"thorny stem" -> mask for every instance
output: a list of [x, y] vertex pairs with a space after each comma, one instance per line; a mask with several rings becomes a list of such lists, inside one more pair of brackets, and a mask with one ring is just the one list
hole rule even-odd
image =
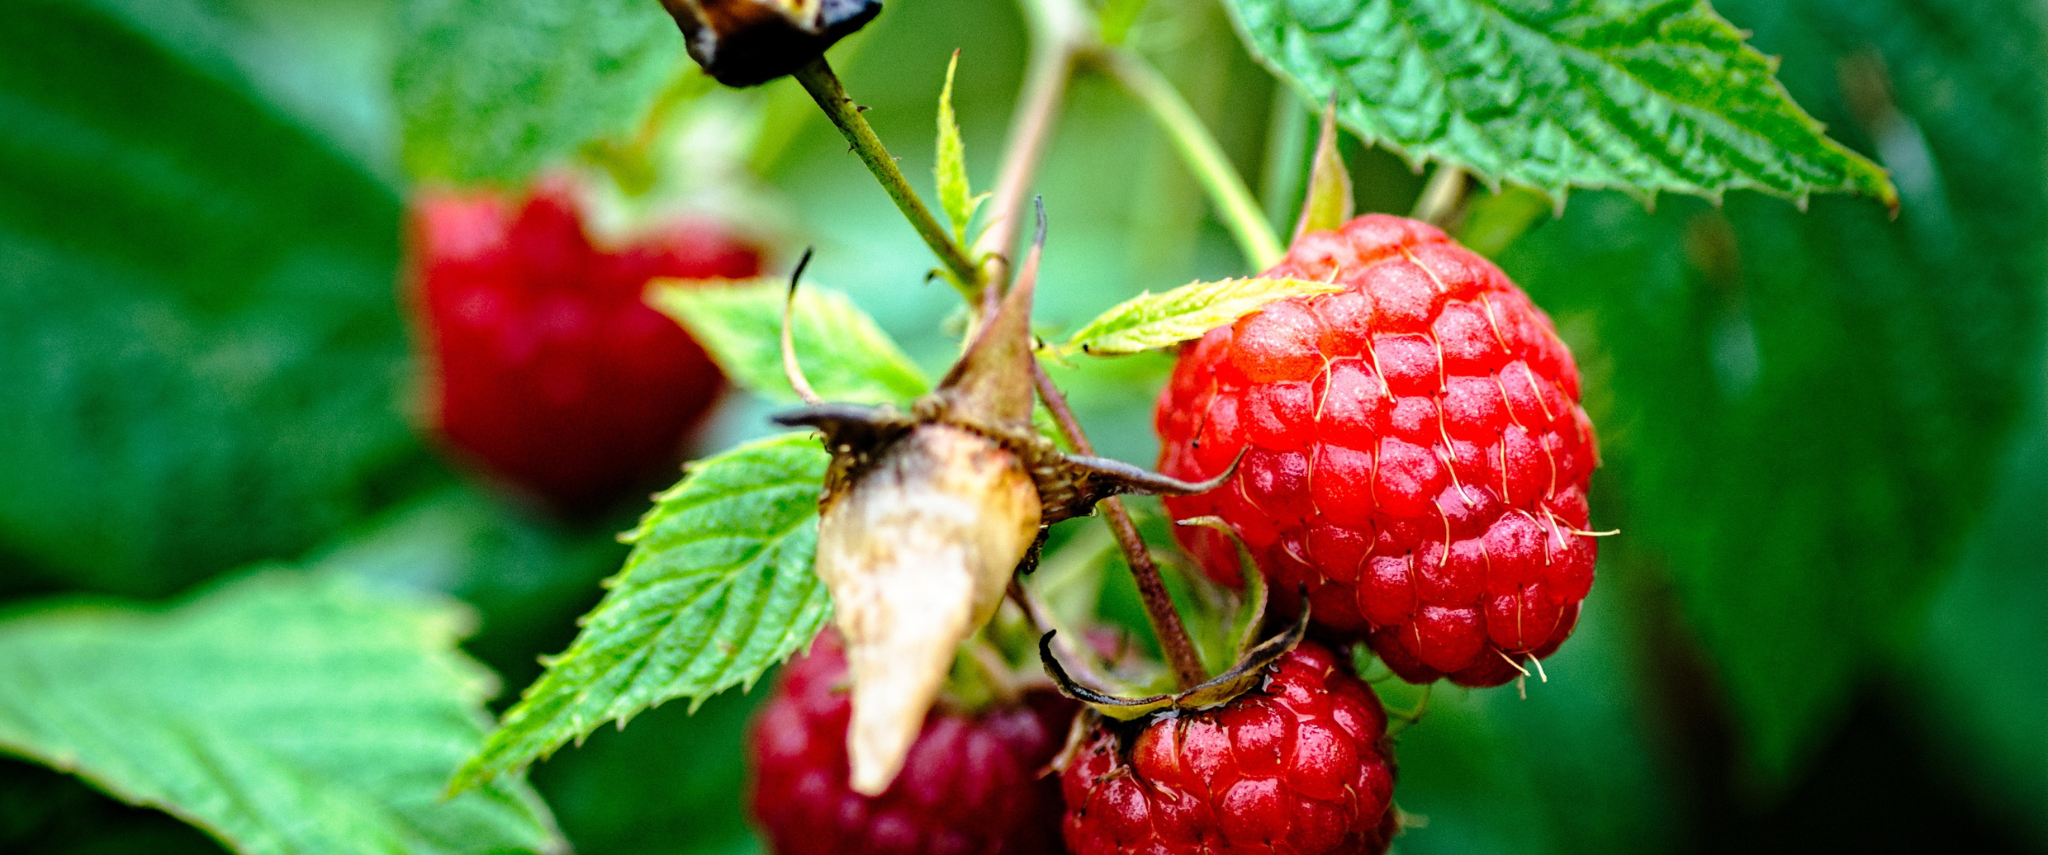
[[1163, 75], [1129, 50], [1118, 48], [1102, 48], [1086, 55], [1153, 114], [1155, 121], [1165, 131], [1215, 205], [1219, 214], [1253, 267], [1263, 269], [1278, 261], [1285, 252], [1278, 236], [1244, 182], [1195, 111]]
[[[1120, 499], [1113, 497], [1100, 502], [1106, 521], [1125, 557], [1136, 583], [1152, 629], [1183, 691], [1204, 683], [1208, 677], [1195, 646], [1182, 621], [1149, 550]], [[1039, 363], [1034, 360], [1034, 380], [1039, 393], [1064, 437], [1077, 453], [1092, 456], [1093, 451], [1065, 398]]]
[[971, 302], [976, 301], [983, 286], [980, 272], [964, 250], [953, 240], [946, 227], [940, 224], [920, 199], [850, 97], [824, 57], [820, 56], [796, 71], [794, 75], [847, 140], [899, 209], [951, 274]]

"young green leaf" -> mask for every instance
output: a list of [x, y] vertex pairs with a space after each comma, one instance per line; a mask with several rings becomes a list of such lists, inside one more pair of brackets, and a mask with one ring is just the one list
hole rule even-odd
[[1337, 145], [1337, 126], [1335, 105], [1332, 101], [1324, 110], [1304, 201], [1293, 235], [1298, 238], [1307, 231], [1336, 229], [1352, 217], [1354, 210], [1353, 185]]
[[233, 580], [167, 611], [79, 602], [28, 606], [0, 624], [0, 751], [15, 754], [79, 775], [124, 802], [165, 810], [247, 855], [376, 852], [432, 853], [566, 852], [568, 848], [542, 801], [523, 781], [509, 778], [450, 800], [440, 798], [447, 776], [483, 741], [487, 719], [481, 707], [496, 682], [488, 672], [456, 651], [456, 643], [474, 618], [456, 604], [391, 593], [344, 574], [271, 571]]
[[[790, 321], [797, 359], [812, 387], [826, 400], [874, 404], [907, 402], [929, 391], [929, 383], [917, 367], [876, 323], [841, 291], [807, 284], [799, 288]], [[656, 285], [649, 295], [649, 303], [683, 324], [736, 384], [776, 401], [795, 402], [798, 398], [782, 370], [780, 335], [788, 292], [786, 283], [765, 280], [737, 284], [673, 283]]]
[[1342, 290], [1344, 286], [1319, 281], [1283, 278], [1243, 278], [1206, 282], [1197, 282], [1157, 295], [1145, 292], [1104, 312], [1075, 333], [1064, 347], [1067, 352], [1078, 351], [1100, 356], [1130, 354], [1160, 348], [1197, 338], [1211, 329], [1231, 322], [1276, 300], [1289, 297], [1331, 293]]
[[622, 724], [643, 709], [679, 697], [697, 703], [732, 686], [749, 686], [768, 668], [811, 641], [830, 612], [829, 597], [812, 570], [817, 545], [818, 501], [829, 456], [810, 434], [786, 434], [739, 447], [695, 464], [625, 538], [635, 546], [622, 571], [606, 583], [609, 590], [566, 652], [547, 661], [548, 669], [504, 716], [503, 725], [449, 785], [457, 793], [519, 769], [607, 722]]
[[1543, 5], [1494, 0], [1423, 0], [1391, 5], [1361, 0], [1225, 0], [1244, 38], [1264, 63], [1299, 86], [1313, 103], [1336, 97], [1343, 122], [1367, 139], [1393, 147], [1414, 161], [1435, 160], [1463, 167], [1488, 182], [1510, 181], [1560, 195], [1571, 187], [1623, 189], [1647, 197], [1666, 190], [1718, 199], [1727, 189], [1755, 189], [1801, 201], [1811, 192], [1859, 192], [1896, 206], [1897, 193], [1883, 169], [1825, 136], [1822, 127], [1795, 104], [1775, 78], [1776, 64], [1744, 43], [1744, 35], [1702, 2], [1574, 0]]
[[976, 210], [989, 194], [972, 195], [966, 170], [963, 145], [952, 101], [952, 91], [959, 54], [956, 48], [949, 63], [945, 83], [940, 94], [937, 117], [937, 149], [934, 169], [937, 189], [941, 205], [951, 222], [955, 241], [963, 245], [967, 243], [966, 231]]

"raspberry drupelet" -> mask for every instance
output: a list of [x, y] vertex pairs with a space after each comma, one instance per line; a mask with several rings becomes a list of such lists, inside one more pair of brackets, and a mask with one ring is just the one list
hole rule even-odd
[[1032, 691], [1017, 704], [996, 704], [969, 714], [935, 707], [929, 714], [898, 778], [880, 797], [865, 797], [850, 789], [846, 739], [852, 704], [846, 691], [847, 666], [837, 633], [827, 629], [807, 656], [792, 661], [750, 728], [748, 750], [752, 774], [748, 803], [754, 817], [776, 855], [1058, 855], [1061, 806], [1058, 782], [1046, 770], [1067, 735], [1077, 705], [1049, 690]]
[[[1523, 672], [1522, 661], [1548, 656], [1570, 634], [1593, 579], [1596, 545], [1588, 529], [1587, 485], [1598, 458], [1592, 426], [1580, 405], [1579, 371], [1549, 318], [1494, 265], [1423, 222], [1368, 214], [1336, 230], [1305, 233], [1265, 276], [1332, 281], [1345, 287], [1341, 292], [1280, 300], [1186, 345], [1155, 413], [1165, 474], [1195, 481], [1221, 473], [1245, 450], [1238, 474], [1210, 494], [1165, 499], [1175, 519], [1214, 515], [1228, 522], [1248, 546], [1284, 608], [1305, 589], [1319, 635], [1335, 640], [1363, 639], [1402, 678], [1423, 683], [1447, 676], [1463, 686], [1499, 685]], [[1230, 584], [1237, 580], [1236, 550], [1220, 532], [1185, 526], [1177, 533], [1213, 577]]]
[[1385, 737], [1386, 715], [1376, 696], [1324, 647], [1306, 641], [1275, 663], [1264, 685], [1213, 709], [1119, 723], [1097, 717], [1063, 771], [1062, 785], [1068, 808], [1063, 832], [1072, 855], [1139, 853], [1146, 855], [1269, 853], [1280, 855], [1374, 855], [1385, 851], [1399, 826], [1392, 805], [1395, 768]]
[[560, 511], [585, 512], [671, 479], [686, 436], [708, 413], [725, 386], [724, 376], [683, 328], [644, 303], [643, 292], [656, 277], [739, 280], [760, 272], [759, 252], [716, 224], [703, 221], [674, 221], [616, 249], [594, 246], [569, 183], [551, 180], [518, 198], [485, 191], [429, 191], [417, 203], [411, 228], [408, 271], [423, 360], [431, 378], [428, 408], [436, 431], [460, 456]]

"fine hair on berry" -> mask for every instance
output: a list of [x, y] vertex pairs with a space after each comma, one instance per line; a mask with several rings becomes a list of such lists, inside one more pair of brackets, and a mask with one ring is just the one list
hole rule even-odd
[[1058, 855], [1061, 806], [1058, 784], [1047, 768], [1066, 738], [1077, 704], [1045, 688], [1011, 701], [998, 700], [973, 711], [953, 710], [944, 703], [930, 711], [899, 775], [880, 797], [863, 796], [852, 789], [846, 739], [852, 706], [847, 690], [847, 664], [837, 632], [826, 630], [806, 656], [792, 660], [749, 728], [747, 749], [752, 778], [746, 801], [755, 820], [776, 855]]
[[[1215, 515], [1232, 525], [1285, 609], [1305, 590], [1318, 636], [1338, 641], [1364, 640], [1400, 677], [1419, 683], [1445, 677], [1467, 686], [1498, 685], [1526, 672], [1523, 662], [1548, 656], [1570, 634], [1593, 579], [1596, 544], [1588, 528], [1587, 486], [1598, 457], [1592, 426], [1582, 407], [1579, 370], [1548, 316], [1494, 265], [1427, 224], [1393, 216], [1367, 214], [1333, 231], [1306, 232], [1265, 275], [1333, 282], [1344, 290], [1276, 301], [1185, 346], [1156, 410], [1164, 473], [1193, 481], [1221, 474], [1244, 452], [1236, 475], [1214, 492], [1165, 500], [1175, 519]], [[1191, 525], [1176, 533], [1212, 576], [1228, 584], [1238, 580], [1238, 552], [1226, 535]]]
[[1072, 855], [1113, 855], [1117, 853], [1237, 855], [1376, 855], [1386, 850], [1399, 825], [1391, 803], [1396, 768], [1385, 735], [1386, 713], [1374, 693], [1326, 648], [1306, 641], [1277, 661], [1260, 687], [1215, 708], [1119, 723], [1096, 717], [1065, 764], [1061, 780], [1067, 808], [1063, 834]]

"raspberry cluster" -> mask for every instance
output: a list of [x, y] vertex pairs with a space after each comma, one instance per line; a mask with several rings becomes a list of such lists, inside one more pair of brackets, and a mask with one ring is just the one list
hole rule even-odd
[[1376, 696], [1320, 645], [1306, 641], [1274, 665], [1265, 686], [1212, 710], [1127, 724], [1096, 720], [1061, 776], [1066, 803], [1065, 840], [1073, 855], [1112, 855], [1116, 853], [1287, 853], [1293, 855], [1384, 852], [1398, 827], [1392, 804], [1395, 768], [1385, 737], [1386, 716]]
[[[1235, 528], [1280, 599], [1305, 589], [1315, 623], [1325, 638], [1366, 640], [1390, 667], [1410, 682], [1449, 679], [1471, 687], [1505, 683], [1521, 672], [1520, 661], [1548, 656], [1570, 633], [1592, 581], [1596, 547], [1588, 527], [1587, 484], [1598, 457], [1591, 425], [1580, 405], [1579, 371], [1550, 321], [1498, 268], [1425, 223], [1369, 214], [1333, 231], [1305, 233], [1266, 275], [1328, 281], [1344, 285], [1342, 292], [1280, 300], [1186, 346], [1156, 410], [1164, 473], [1193, 481], [1215, 476], [1245, 452], [1237, 475], [1212, 493], [1165, 500], [1174, 518], [1218, 516]], [[1226, 537], [1205, 528], [1183, 527], [1180, 538], [1219, 582], [1237, 583], [1237, 552]]]
[[748, 743], [754, 776], [750, 807], [777, 855], [1030, 855], [1060, 853], [1058, 833], [1062, 805], [1057, 782], [1043, 774], [1065, 738], [1077, 705], [1049, 691], [1031, 692], [1021, 704], [993, 706], [968, 715], [936, 708], [927, 718], [898, 778], [882, 796], [870, 798], [851, 791], [846, 739], [851, 704], [846, 689], [847, 666], [836, 632], [826, 631], [807, 656], [792, 661], [753, 724]]
[[425, 354], [433, 381], [430, 404], [434, 426], [451, 446], [499, 477], [565, 511], [582, 510], [614, 500], [657, 474], [671, 475], [685, 435], [710, 410], [724, 386], [723, 376], [687, 332], [642, 302], [644, 288], [656, 277], [695, 279], [751, 277], [760, 269], [759, 253], [717, 226], [701, 222], [673, 223], [628, 246], [612, 249], [594, 246], [569, 187], [545, 183], [521, 200], [487, 192], [426, 194], [414, 212], [409, 261]]

